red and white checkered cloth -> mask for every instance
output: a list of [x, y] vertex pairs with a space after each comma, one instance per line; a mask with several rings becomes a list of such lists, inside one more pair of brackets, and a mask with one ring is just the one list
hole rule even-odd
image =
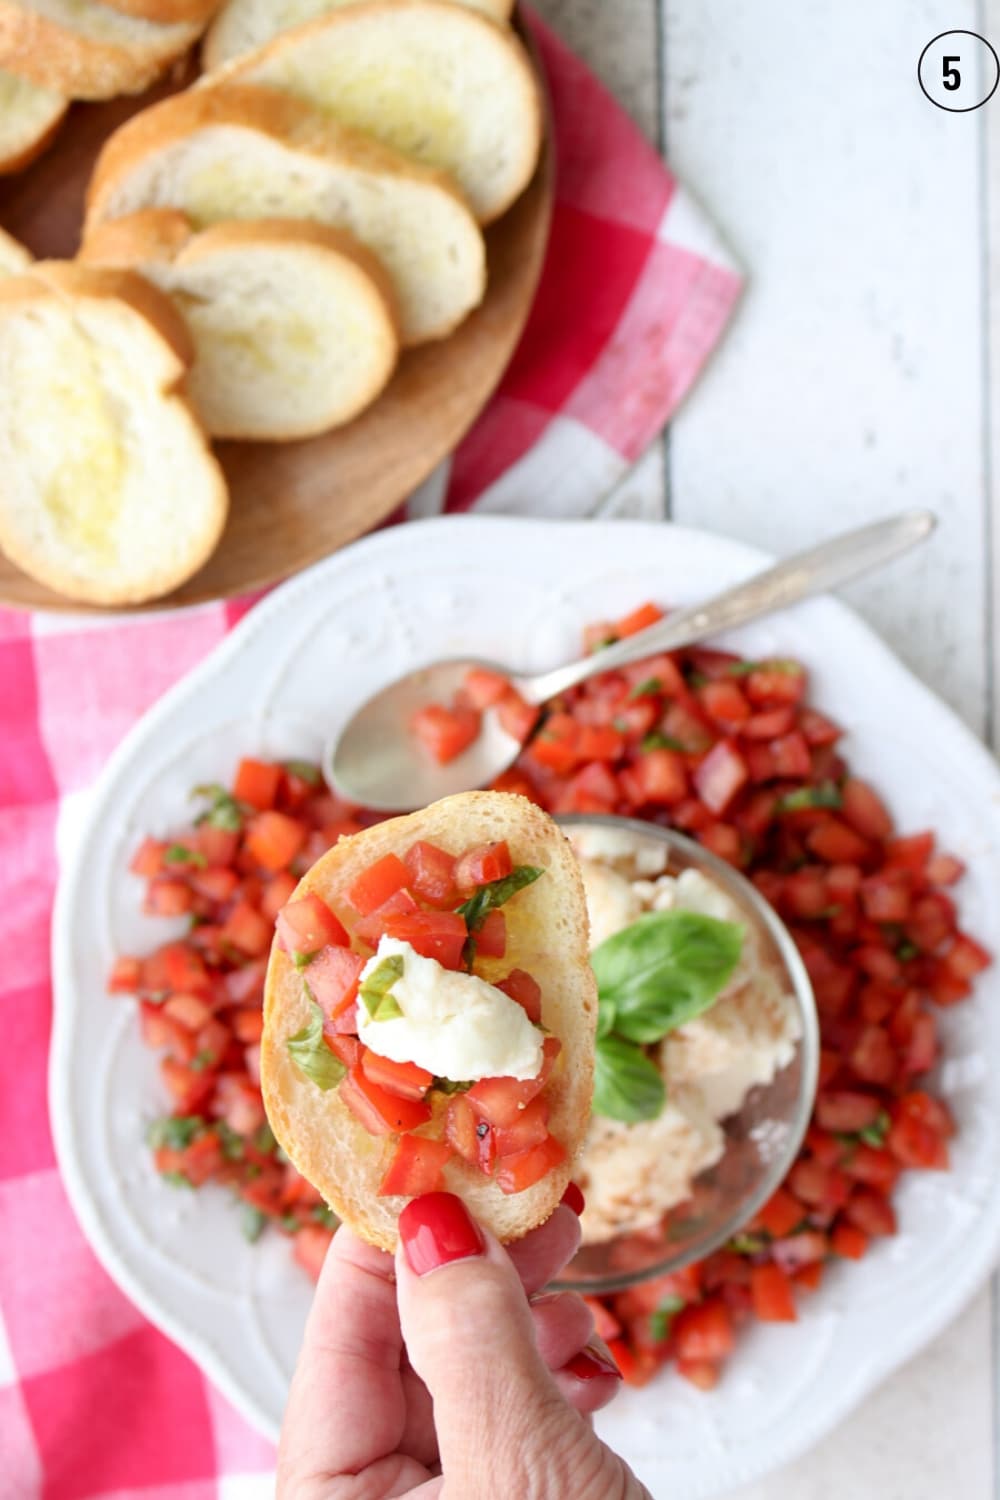
[[[0, 1495], [12, 1500], [143, 1497], [148, 1500], [235, 1500], [270, 1494], [274, 1451], [239, 1418], [192, 1363], [144, 1319], [99, 1267], [71, 1213], [58, 1176], [47, 1115], [46, 1068], [50, 1019], [49, 924], [60, 851], [70, 847], [82, 800], [113, 747], [157, 698], [220, 641], [249, 605], [237, 602], [136, 619], [28, 615], [0, 611], [0, 1035]], [[539, 23], [532, 21], [552, 87], [557, 141], [558, 197], [547, 264], [530, 323], [499, 391], [435, 487], [414, 502], [421, 514], [438, 507], [578, 515], [589, 513], [661, 429], [692, 384], [726, 324], [739, 292], [740, 279], [718, 238], [633, 124], [587, 70]]]

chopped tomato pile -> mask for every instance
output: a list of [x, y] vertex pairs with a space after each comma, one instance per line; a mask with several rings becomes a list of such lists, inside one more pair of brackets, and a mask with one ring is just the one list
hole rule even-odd
[[[412, 726], [430, 752], [443, 761], [460, 753], [478, 733], [483, 710], [497, 705], [511, 734], [530, 742], [496, 788], [522, 793], [552, 812], [617, 813], [680, 829], [747, 874], [786, 921], [807, 965], [816, 995], [822, 1034], [820, 1088], [806, 1143], [784, 1184], [736, 1241], [698, 1265], [591, 1303], [599, 1327], [630, 1383], [643, 1384], [668, 1361], [699, 1388], [715, 1386], [745, 1322], [795, 1320], [799, 1298], [819, 1287], [828, 1264], [862, 1258], [873, 1241], [896, 1232], [892, 1193], [904, 1170], [946, 1170], [955, 1123], [925, 1078], [939, 1058], [939, 1012], [963, 1000], [992, 956], [960, 928], [951, 889], [964, 873], [961, 861], [938, 849], [932, 831], [900, 836], [877, 792], [851, 772], [841, 752], [839, 727], [809, 703], [806, 671], [793, 660], [752, 661], [693, 647], [599, 675], [538, 711], [522, 703], [499, 674], [472, 672], [455, 704], [431, 706]], [[330, 910], [286, 908], [297, 879], [339, 836], [378, 819], [333, 797], [314, 767], [243, 761], [232, 790], [205, 788], [207, 808], [195, 830], [171, 843], [146, 840], [132, 866], [147, 879], [147, 911], [191, 918], [189, 935], [143, 959], [123, 958], [115, 966], [110, 988], [137, 996], [145, 1039], [164, 1054], [160, 1068], [175, 1111], [150, 1127], [158, 1168], [178, 1182], [228, 1182], [247, 1203], [252, 1234], [267, 1220], [295, 1236], [296, 1256], [316, 1274], [332, 1229], [319, 1197], [279, 1156], [264, 1120], [258, 1084], [263, 975], [273, 924], [285, 906], [282, 939], [291, 951], [314, 954], [307, 974], [324, 1012], [323, 1036], [348, 1068], [358, 1117], [403, 1132], [383, 1190], [406, 1192], [438, 1178], [445, 1148], [520, 1189], [514, 1162], [544, 1175], [547, 1129], [536, 1095], [515, 1101], [492, 1079], [449, 1099], [443, 1142], [420, 1137], [405, 1108], [426, 1109], [424, 1077], [380, 1074], [384, 1059], [364, 1058], [348, 1024], [361, 957], [344, 947], [343, 926]], [[353, 893], [357, 937], [374, 948], [382, 931], [396, 934], [445, 963], [459, 964], [469, 928], [454, 921], [462, 893], [498, 877], [495, 863], [462, 874], [446, 852], [418, 843], [399, 861], [371, 869]], [[647, 604], [622, 621], [595, 625], [586, 635], [592, 650], [653, 624], [662, 611]], [[476, 935], [480, 956], [504, 957], [504, 912], [489, 911]], [[503, 981], [505, 990], [538, 1020], [537, 985], [516, 969]]]
[[171, 840], [145, 839], [132, 861], [131, 870], [146, 880], [145, 911], [190, 921], [188, 933], [143, 958], [119, 957], [108, 982], [111, 992], [136, 996], [143, 1039], [161, 1054], [160, 1071], [173, 1111], [150, 1124], [148, 1136], [158, 1171], [181, 1189], [213, 1181], [229, 1186], [243, 1202], [243, 1231], [254, 1240], [269, 1221], [294, 1238], [296, 1258], [317, 1275], [335, 1223], [317, 1191], [280, 1155], [266, 1120], [258, 1082], [264, 977], [276, 917], [302, 875], [341, 835], [361, 828], [352, 810], [328, 791], [316, 766], [297, 762], [281, 765], [246, 759], [240, 763], [231, 792], [220, 785], [197, 789], [203, 810], [193, 828]]
[[[277, 916], [278, 941], [302, 972], [308, 998], [317, 1009], [314, 1032], [307, 1028], [288, 1043], [298, 1067], [321, 1088], [338, 1088], [341, 1101], [371, 1135], [394, 1137], [393, 1153], [378, 1190], [381, 1195], [414, 1196], [443, 1188], [443, 1168], [455, 1156], [496, 1181], [505, 1194], [525, 1191], [566, 1159], [565, 1148], [548, 1130], [549, 1108], [545, 1090], [562, 1046], [554, 1035], [543, 1039], [541, 1071], [532, 1079], [486, 1078], [471, 1082], [438, 1078], [413, 1062], [396, 1062], [372, 1050], [359, 1038], [362, 1005], [374, 1024], [403, 1014], [392, 993], [405, 968], [403, 957], [384, 957], [372, 971], [365, 966], [384, 936], [407, 943], [416, 955], [437, 961], [445, 970], [475, 973], [479, 959], [504, 960], [507, 944], [505, 904], [544, 872], [514, 864], [506, 841], [473, 846], [457, 857], [426, 841], [418, 841], [401, 857], [387, 853], [358, 875], [344, 893], [340, 916], [314, 892], [286, 904]], [[523, 1008], [532, 1024], [541, 1025], [542, 995], [536, 979], [514, 967], [503, 977], [489, 981]]]
[[[969, 996], [974, 978], [992, 957], [961, 929], [950, 889], [963, 874], [961, 861], [937, 849], [933, 832], [899, 836], [877, 792], [852, 774], [840, 751], [841, 729], [807, 701], [807, 673], [793, 660], [749, 662], [724, 652], [694, 647], [599, 675], [547, 705], [539, 729], [497, 788], [525, 794], [552, 812], [619, 813], [680, 829], [747, 874], [788, 924], [814, 985], [822, 1033], [819, 1095], [803, 1150], [782, 1187], [738, 1240], [700, 1264], [593, 1303], [599, 1331], [609, 1341], [627, 1380], [640, 1385], [668, 1360], [700, 1387], [714, 1386], [744, 1321], [794, 1321], [797, 1297], [819, 1285], [829, 1261], [861, 1259], [872, 1242], [897, 1230], [891, 1194], [905, 1169], [946, 1170], [954, 1125], [947, 1105], [928, 1090], [924, 1077], [939, 1059], [939, 1013]], [[591, 650], [650, 625], [662, 612], [648, 604], [623, 621], [587, 631]], [[625, 1269], [630, 1247], [619, 1246]]]

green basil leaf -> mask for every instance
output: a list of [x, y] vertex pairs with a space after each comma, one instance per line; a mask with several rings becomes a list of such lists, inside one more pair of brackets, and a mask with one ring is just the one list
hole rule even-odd
[[472, 1086], [472, 1082], [460, 1082], [442, 1078], [436, 1077], [430, 1087], [447, 1095], [451, 1095], [468, 1091]]
[[244, 1144], [243, 1137], [229, 1126], [225, 1120], [218, 1120], [215, 1127], [219, 1134], [225, 1159], [231, 1161], [242, 1160], [244, 1155]]
[[244, 1237], [248, 1242], [253, 1243], [259, 1238], [266, 1224], [266, 1217], [261, 1210], [249, 1204], [244, 1204], [242, 1208], [241, 1223], [241, 1229]]
[[244, 811], [240, 803], [220, 784], [215, 783], [196, 786], [191, 795], [209, 801], [209, 807], [195, 819], [197, 825], [206, 824], [230, 832], [240, 832], [243, 826]]
[[189, 1065], [194, 1071], [200, 1072], [216, 1065], [218, 1061], [217, 1054], [207, 1049], [203, 1049], [197, 1053], [191, 1061]]
[[383, 959], [364, 981], [359, 990], [359, 997], [370, 1015], [374, 1018], [376, 1013], [392, 986], [403, 976], [405, 966], [404, 955], [396, 954]]
[[489, 912], [503, 905], [521, 890], [533, 883], [545, 873], [542, 869], [524, 865], [515, 867], [510, 875], [482, 886], [465, 902], [458, 906], [457, 912], [465, 917], [467, 927], [470, 933], [478, 931]]
[[615, 1005], [609, 1000], [599, 999], [598, 1016], [596, 1032], [597, 1037], [601, 1038], [608, 1035], [614, 1030], [615, 1022]]
[[752, 1256], [757, 1254], [765, 1248], [766, 1242], [763, 1237], [745, 1233], [734, 1236], [728, 1243], [725, 1248], [734, 1254], [745, 1256]]
[[319, 766], [311, 762], [293, 759], [284, 763], [283, 768], [288, 774], [306, 782], [311, 786], [318, 787], [322, 781], [322, 774]]
[[371, 1014], [371, 1019], [375, 1022], [387, 1021], [401, 1017], [404, 1013], [393, 995], [389, 993], [377, 1003], [375, 1010]]
[[866, 1127], [858, 1133], [858, 1139], [865, 1144], [874, 1148], [881, 1148], [892, 1125], [891, 1117], [886, 1111], [882, 1111], [872, 1125]]
[[295, 969], [300, 972], [309, 966], [312, 962], [315, 956], [315, 952], [303, 952], [295, 949], [292, 953], [292, 959]]
[[193, 1184], [187, 1176], [181, 1171], [169, 1171], [160, 1174], [160, 1180], [174, 1187], [181, 1188], [193, 1189]]
[[266, 1122], [258, 1128], [252, 1138], [252, 1143], [259, 1152], [266, 1153], [273, 1151], [276, 1145], [276, 1140], [270, 1125]]
[[347, 1071], [344, 1065], [327, 1046], [323, 1036], [323, 1013], [319, 1005], [314, 1001], [310, 1005], [311, 1017], [310, 1022], [287, 1041], [288, 1051], [299, 1070], [308, 1078], [324, 1091], [337, 1087]]
[[616, 1036], [607, 1036], [597, 1041], [595, 1061], [595, 1082], [592, 1108], [594, 1113], [628, 1123], [656, 1119], [666, 1103], [666, 1090], [661, 1072], [639, 1047]]
[[743, 943], [743, 927], [682, 908], [661, 912], [648, 913], [598, 946], [590, 956], [601, 998], [615, 1007], [615, 1031], [629, 1041], [650, 1044], [706, 1010], [728, 982], [738, 963]]
[[685, 746], [680, 740], [658, 731], [654, 731], [643, 737], [640, 747], [642, 753], [647, 753], [653, 750], [663, 748], [682, 753], [685, 751]]
[[663, 692], [663, 683], [659, 677], [653, 676], [639, 683], [633, 687], [629, 695], [632, 700], [647, 696], [657, 696]]
[[206, 856], [199, 851], [190, 849], [178, 842], [167, 847], [163, 855], [164, 862], [171, 864], [183, 864], [192, 865], [199, 868], [205, 868], [208, 862]]
[[300, 1227], [299, 1219], [292, 1213], [286, 1213], [278, 1218], [278, 1223], [281, 1228], [290, 1233], [296, 1233]]
[[146, 1142], [153, 1150], [162, 1148], [185, 1149], [207, 1125], [207, 1121], [202, 1117], [197, 1115], [187, 1116], [167, 1116], [152, 1121], [146, 1131]]
[[668, 1338], [674, 1317], [687, 1305], [682, 1297], [675, 1295], [668, 1295], [650, 1316], [649, 1323], [650, 1332], [655, 1341], [662, 1342]]
[[331, 1208], [325, 1204], [319, 1204], [314, 1206], [311, 1212], [311, 1216], [315, 1221], [323, 1226], [332, 1230], [339, 1226], [340, 1220]]
[[827, 781], [816, 786], [801, 787], [780, 797], [775, 804], [775, 811], [780, 812], [791, 812], [815, 808], [839, 808], [842, 804], [842, 793], [834, 782]]
[[804, 672], [801, 663], [790, 659], [767, 659], [763, 660], [748, 660], [731, 663], [727, 668], [727, 675], [734, 676], [747, 676], [759, 670], [764, 670], [787, 675], [800, 675]]

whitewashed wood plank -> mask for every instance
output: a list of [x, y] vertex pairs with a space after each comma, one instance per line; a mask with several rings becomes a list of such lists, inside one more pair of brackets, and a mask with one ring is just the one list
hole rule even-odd
[[750, 283], [741, 312], [709, 370], [673, 425], [671, 483], [676, 517], [783, 550], [864, 519], [912, 505], [931, 505], [944, 522], [932, 549], [859, 587], [852, 596], [901, 654], [981, 729], [985, 686], [984, 609], [980, 194], [977, 115], [948, 115], [929, 104], [915, 83], [916, 58], [935, 31], [977, 24], [973, 0], [886, 0], [874, 7], [861, 0], [732, 6], [724, 0], [666, 0], [667, 147], [674, 168], [701, 193], [747, 267]]

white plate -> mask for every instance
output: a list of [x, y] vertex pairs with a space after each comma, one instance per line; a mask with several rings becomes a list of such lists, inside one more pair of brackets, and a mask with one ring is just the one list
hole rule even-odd
[[[131, 1003], [106, 996], [103, 983], [115, 952], [141, 952], [165, 939], [165, 923], [139, 915], [140, 881], [126, 872], [129, 855], [142, 833], [165, 834], [187, 821], [191, 786], [228, 777], [241, 754], [316, 756], [329, 730], [377, 686], [428, 660], [469, 650], [527, 670], [545, 669], [576, 654], [584, 622], [620, 614], [648, 598], [685, 605], [745, 575], [765, 560], [757, 552], [707, 534], [664, 525], [457, 518], [384, 531], [330, 558], [276, 591], [143, 719], [113, 756], [94, 793], [87, 825], [60, 886], [54, 927], [55, 1019], [49, 1098], [60, 1164], [76, 1213], [105, 1267], [150, 1319], [180, 1344], [256, 1425], [275, 1436], [311, 1290], [279, 1235], [246, 1245], [229, 1195], [215, 1188], [184, 1195], [157, 1180], [141, 1141], [144, 1121], [164, 1108], [155, 1059], [139, 1042]], [[910, 1174], [899, 1193], [900, 1232], [857, 1265], [833, 1269], [794, 1327], [758, 1327], [745, 1336], [718, 1392], [702, 1396], [672, 1374], [621, 1398], [598, 1422], [603, 1436], [625, 1455], [658, 1498], [707, 1500], [797, 1456], [850, 1411], [879, 1381], [936, 1335], [980, 1286], [1000, 1251], [1000, 1073], [987, 1062], [1000, 1054], [1000, 970], [978, 983], [974, 1000], [943, 1016], [948, 1055], [942, 1081], [961, 1124], [949, 1174]], [[822, 599], [735, 633], [730, 643], [753, 656], [794, 655], [809, 664], [816, 702], [846, 727], [852, 765], [885, 792], [902, 829], [933, 827], [970, 868], [959, 890], [963, 923], [993, 950], [1000, 952], [1000, 772], [985, 750], [849, 610]]]

